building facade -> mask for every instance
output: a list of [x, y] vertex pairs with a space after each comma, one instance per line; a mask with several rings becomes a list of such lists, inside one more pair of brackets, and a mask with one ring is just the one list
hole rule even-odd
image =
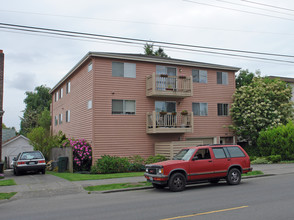
[[147, 157], [155, 153], [154, 144], [160, 142], [185, 141], [202, 141], [202, 143], [234, 143], [235, 139], [232, 132], [226, 127], [232, 123], [229, 111], [235, 89], [235, 73], [239, 68], [220, 65], [157, 57], [143, 55], [89, 52], [51, 91], [52, 98], [51, 112], [52, 116], [52, 131], [55, 135], [60, 129], [67, 136], [75, 139], [82, 138], [91, 143], [93, 150], [93, 156], [95, 160], [104, 154], [123, 156], [141, 155]]

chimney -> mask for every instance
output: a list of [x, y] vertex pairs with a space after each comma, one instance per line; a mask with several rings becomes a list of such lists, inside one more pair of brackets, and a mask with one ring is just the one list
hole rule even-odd
[[[4, 55], [3, 50], [0, 50], [0, 122], [1, 126], [0, 133], [0, 163], [2, 159], [2, 117], [4, 113], [3, 108], [3, 86], [4, 70]], [[1, 168], [0, 171], [1, 173]]]

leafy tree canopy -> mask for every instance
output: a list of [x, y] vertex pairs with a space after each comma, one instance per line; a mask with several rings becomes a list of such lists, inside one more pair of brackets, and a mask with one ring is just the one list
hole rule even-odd
[[156, 50], [154, 50], [154, 46], [153, 43], [151, 44], [146, 43], [144, 47], [144, 54], [147, 55], [162, 57], [166, 58], [170, 57], [163, 51], [165, 50], [160, 47]]
[[242, 86], [249, 85], [252, 81], [254, 77], [259, 76], [260, 76], [260, 72], [258, 69], [255, 73], [249, 72], [249, 70], [247, 69], [245, 70], [240, 70], [240, 71], [237, 77], [236, 78], [236, 88], [240, 88]]
[[233, 96], [234, 100], [230, 110], [234, 125], [233, 128], [238, 136], [248, 141], [251, 141], [253, 145], [256, 144], [257, 139], [260, 131], [287, 123], [288, 120], [292, 118], [293, 114], [292, 102], [290, 101], [291, 95], [291, 87], [288, 87], [286, 83], [277, 79], [264, 78], [260, 77], [255, 77], [250, 84], [238, 88]]

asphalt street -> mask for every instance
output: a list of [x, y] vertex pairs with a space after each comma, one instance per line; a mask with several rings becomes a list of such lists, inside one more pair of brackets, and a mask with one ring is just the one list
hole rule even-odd
[[28, 220], [41, 219], [56, 219], [60, 220], [67, 219], [83, 219], [108, 220], [115, 219], [123, 220], [152, 219], [157, 220], [166, 219], [209, 219], [228, 220], [232, 219], [245, 220], [251, 219], [258, 220], [280, 220], [293, 219], [294, 213], [294, 192], [293, 188], [294, 178], [294, 174], [282, 174], [280, 175], [242, 180], [241, 184], [236, 186], [228, 186], [225, 182], [215, 185], [205, 184], [189, 186], [185, 191], [177, 193], [173, 193], [166, 189], [162, 190], [150, 189], [135, 191], [122, 192], [107, 194], [88, 194], [84, 192], [50, 197], [28, 198], [22, 198], [6, 203], [0, 204], [0, 219]]

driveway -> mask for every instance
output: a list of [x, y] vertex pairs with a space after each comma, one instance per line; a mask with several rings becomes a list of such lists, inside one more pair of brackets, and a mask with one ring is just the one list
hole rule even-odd
[[15, 176], [12, 171], [5, 171], [5, 179], [14, 179], [17, 185], [13, 186], [6, 186], [0, 188], [0, 192], [18, 192], [17, 197], [27, 198], [34, 197], [38, 197], [58, 195], [62, 195], [80, 192], [84, 191], [82, 187], [79, 185], [69, 181], [52, 175], [46, 174], [45, 175], [38, 173], [34, 173], [24, 174], [19, 176]]

